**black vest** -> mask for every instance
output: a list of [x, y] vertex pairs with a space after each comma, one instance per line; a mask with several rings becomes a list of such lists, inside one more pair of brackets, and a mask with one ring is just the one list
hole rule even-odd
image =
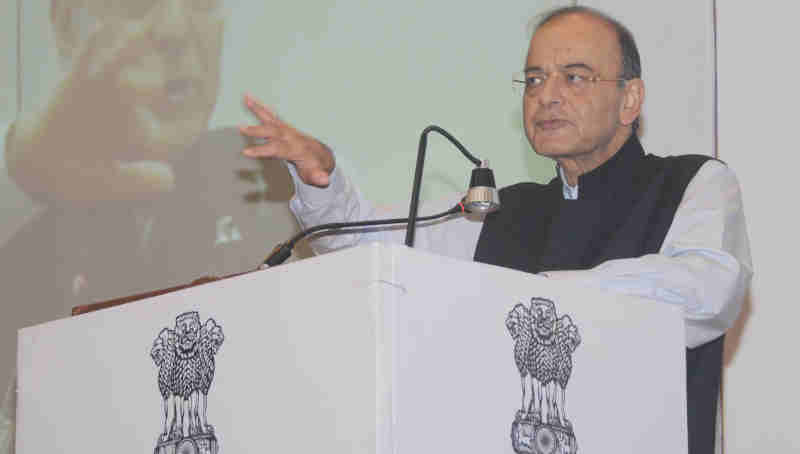
[[[564, 200], [561, 179], [555, 178], [548, 184], [522, 183], [500, 189], [501, 210], [486, 216], [474, 257], [476, 261], [508, 267], [533, 273], [555, 270], [575, 270], [588, 269], [608, 260], [658, 253], [688, 184], [702, 165], [710, 158], [706, 156], [690, 155], [664, 158], [646, 154], [634, 134], [613, 157], [594, 170], [579, 177], [579, 196], [577, 200]], [[721, 373], [722, 343], [721, 338], [696, 348], [687, 350], [687, 373], [688, 425], [690, 454], [712, 453], [714, 444], [716, 407]]]

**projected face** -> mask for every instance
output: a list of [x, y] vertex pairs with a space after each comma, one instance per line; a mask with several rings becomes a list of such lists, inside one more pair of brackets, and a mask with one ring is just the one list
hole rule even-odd
[[572, 157], [605, 150], [620, 127], [620, 110], [623, 100], [624, 89], [615, 82], [588, 83], [584, 90], [577, 90], [566, 80], [576, 72], [585, 77], [597, 76], [602, 79], [618, 78], [621, 68], [621, 57], [616, 35], [612, 28], [598, 19], [589, 16], [573, 14], [558, 18], [538, 29], [532, 38], [526, 63], [526, 70], [547, 75], [547, 80], [534, 95], [525, 95], [523, 100], [525, 129], [529, 141], [537, 153], [551, 158]]
[[122, 160], [167, 160], [168, 156], [182, 150], [204, 131], [216, 101], [219, 79], [221, 45], [224, 17], [221, 0], [75, 0], [71, 2], [54, 2], [51, 17], [62, 52], [69, 55], [72, 73], [69, 81], [73, 89], [81, 93], [80, 102], [89, 119], [100, 115], [104, 130], [93, 130], [94, 142], [106, 145], [115, 136], [114, 145], [102, 151]]

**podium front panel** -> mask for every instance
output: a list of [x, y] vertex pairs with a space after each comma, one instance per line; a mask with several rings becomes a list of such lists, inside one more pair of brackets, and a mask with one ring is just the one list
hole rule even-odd
[[[21, 330], [19, 337], [19, 381], [17, 454], [53, 452], [89, 453], [278, 452], [372, 453], [376, 451], [376, 298], [381, 290], [373, 285], [369, 260], [375, 251], [352, 250], [335, 256], [336, 267], [348, 273], [331, 273], [326, 258], [315, 258], [281, 267], [199, 286], [147, 300]], [[164, 438], [165, 399], [169, 408], [176, 400], [189, 409], [167, 411], [167, 434]], [[179, 437], [176, 426], [187, 432]]]
[[[687, 451], [684, 328], [680, 309], [670, 305], [581, 287], [574, 282], [558, 281], [499, 267], [459, 261], [396, 247], [384, 281], [405, 289], [390, 310], [394, 313], [394, 400], [396, 452], [553, 453], [678, 453]], [[532, 390], [532, 377], [536, 378], [543, 391]]]

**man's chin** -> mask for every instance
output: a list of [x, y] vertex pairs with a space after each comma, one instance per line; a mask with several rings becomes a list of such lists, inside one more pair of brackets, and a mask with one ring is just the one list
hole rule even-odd
[[571, 156], [575, 154], [575, 146], [568, 143], [560, 143], [546, 142], [546, 143], [534, 145], [534, 151], [538, 154], [542, 156], [555, 159], [555, 158]]

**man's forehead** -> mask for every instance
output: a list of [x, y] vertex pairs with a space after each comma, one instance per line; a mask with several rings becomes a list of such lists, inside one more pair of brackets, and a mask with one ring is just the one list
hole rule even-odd
[[584, 14], [571, 14], [556, 18], [540, 27], [532, 37], [525, 67], [533, 67], [542, 68], [554, 66], [560, 68], [570, 65], [583, 64], [599, 70], [608, 69], [621, 66], [621, 56], [616, 33], [611, 25], [599, 18]]

